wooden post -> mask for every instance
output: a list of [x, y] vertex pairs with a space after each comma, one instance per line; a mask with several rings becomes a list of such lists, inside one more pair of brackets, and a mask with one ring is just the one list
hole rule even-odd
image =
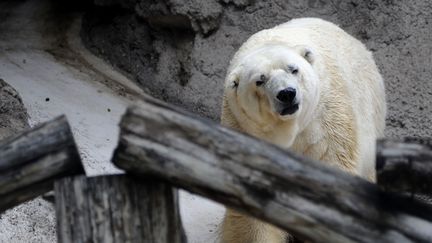
[[177, 191], [164, 183], [152, 180], [136, 180], [132, 176], [117, 175], [113, 176], [104, 176], [89, 178], [82, 176], [61, 179], [55, 183], [58, 242], [62, 243], [91, 242], [118, 243], [132, 242], [147, 243], [175, 243], [186, 242], [179, 213]]
[[418, 194], [432, 196], [432, 139], [406, 138], [402, 141], [388, 140], [382, 140], [377, 142], [377, 162], [376, 166], [377, 176], [377, 183], [387, 190], [397, 192], [405, 192], [413, 195]]
[[432, 210], [424, 205], [408, 199], [381, 191], [377, 186], [359, 178], [283, 150], [275, 146], [220, 126], [210, 121], [196, 117], [167, 104], [147, 99], [142, 106], [129, 108], [121, 122], [121, 132], [119, 145], [115, 152], [113, 161], [117, 166], [135, 174], [155, 175], [185, 189], [222, 203], [228, 206], [278, 226], [302, 238], [318, 242], [432, 242]]
[[40, 195], [52, 189], [54, 180], [65, 176], [83, 174], [84, 170], [69, 126], [64, 116], [43, 124], [22, 133], [14, 137], [8, 138], [0, 142], [0, 212]]

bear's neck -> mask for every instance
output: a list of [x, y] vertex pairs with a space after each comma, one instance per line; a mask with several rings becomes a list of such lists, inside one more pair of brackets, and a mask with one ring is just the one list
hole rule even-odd
[[252, 127], [250, 123], [249, 126], [243, 126], [241, 130], [251, 135], [281, 147], [287, 149], [292, 145], [296, 137], [299, 132], [299, 126], [295, 120], [288, 121], [278, 121], [268, 122], [264, 125], [254, 124]]

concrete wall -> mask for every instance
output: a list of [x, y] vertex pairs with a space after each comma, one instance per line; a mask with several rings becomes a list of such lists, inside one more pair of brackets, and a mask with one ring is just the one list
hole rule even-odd
[[280, 0], [270, 1], [235, 0], [182, 0], [146, 1], [95, 0], [95, 9], [88, 12], [84, 18], [82, 36], [86, 44], [92, 51], [108, 60], [129, 74], [146, 90], [153, 95], [213, 119], [219, 119], [222, 85], [228, 63], [234, 52], [252, 33], [298, 17], [319, 17], [336, 23], [366, 44], [373, 53], [386, 83], [388, 106], [387, 135], [392, 137], [405, 136], [432, 136], [432, 130], [432, 69], [430, 64], [432, 57], [432, 4], [427, 1], [360, 0], [344, 1], [299, 0], [289, 1]]

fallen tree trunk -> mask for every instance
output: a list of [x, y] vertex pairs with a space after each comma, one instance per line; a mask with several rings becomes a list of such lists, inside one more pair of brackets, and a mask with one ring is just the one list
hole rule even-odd
[[82, 176], [61, 179], [55, 183], [55, 187], [58, 241], [62, 243], [87, 242], [105, 242], [118, 243], [129, 242], [152, 243], [177, 243], [186, 242], [180, 218], [178, 205], [177, 190], [165, 183], [156, 181], [142, 181], [121, 175], [115, 176], [104, 176], [89, 178]]
[[52, 121], [48, 122], [10, 138], [0, 142], [0, 212], [40, 195], [52, 189], [54, 180], [70, 175], [83, 174], [84, 170], [69, 126], [64, 115]]
[[296, 155], [264, 142], [220, 126], [211, 122], [177, 110], [171, 106], [154, 100], [146, 99], [146, 103], [139, 107], [130, 107], [121, 122], [121, 132], [119, 145], [114, 154], [113, 162], [119, 167], [133, 174], [151, 174], [170, 181], [176, 185], [278, 226], [302, 238], [318, 242], [432, 242], [432, 210], [424, 205], [404, 198], [381, 191], [376, 185], [338, 170]]
[[419, 194], [432, 196], [432, 139], [407, 138], [402, 141], [386, 140], [378, 141], [377, 148], [377, 158], [376, 162], [377, 179], [377, 183], [384, 188], [389, 191], [409, 193], [413, 195]]

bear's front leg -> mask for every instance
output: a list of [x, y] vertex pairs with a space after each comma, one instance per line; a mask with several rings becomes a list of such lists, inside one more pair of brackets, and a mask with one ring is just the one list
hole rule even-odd
[[287, 233], [281, 230], [276, 227], [260, 221], [256, 219], [249, 217], [237, 212], [230, 209], [227, 209], [222, 225], [221, 243], [283, 243], [287, 242]]

